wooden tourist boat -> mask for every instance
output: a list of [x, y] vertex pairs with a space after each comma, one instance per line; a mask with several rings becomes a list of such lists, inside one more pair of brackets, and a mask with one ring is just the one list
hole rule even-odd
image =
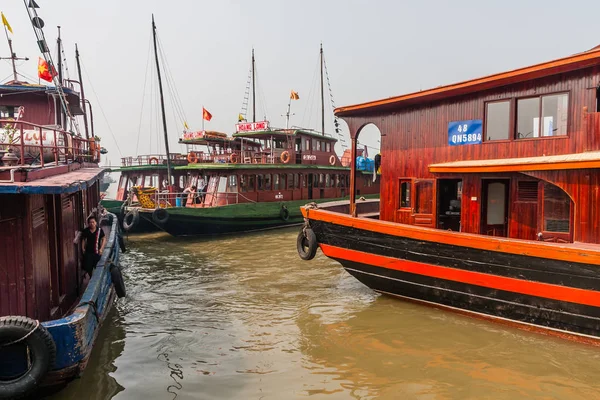
[[[184, 136], [181, 142], [193, 147], [188, 156], [192, 163], [174, 168], [175, 189], [161, 192], [153, 189], [144, 193], [141, 187], [132, 188], [131, 202], [126, 203], [125, 227], [142, 221], [151, 222], [174, 236], [197, 235], [209, 235], [242, 232], [274, 228], [298, 224], [303, 220], [299, 207], [308, 201], [321, 202], [335, 199], [340, 200], [348, 195], [350, 169], [342, 166], [333, 149], [336, 139], [307, 130], [285, 129], [270, 129], [266, 122], [254, 124], [262, 130], [235, 133], [233, 137], [207, 136], [202, 133]], [[362, 171], [357, 184], [357, 196], [378, 196], [379, 190], [378, 178], [373, 182], [373, 171]], [[140, 172], [120, 167], [122, 176], [119, 191], [129, 189], [128, 182], [136, 182], [129, 178], [130, 174]], [[166, 171], [154, 175], [154, 179], [161, 183], [167, 180]], [[184, 187], [197, 187], [197, 194], [181, 193]], [[207, 146], [206, 151], [198, 151], [196, 146]], [[175, 207], [178, 201], [182, 203], [180, 207]]]
[[[98, 165], [100, 154], [98, 141], [62, 129], [68, 124], [75, 129], [75, 117], [84, 114], [81, 96], [72, 88], [62, 87], [58, 76], [53, 76], [54, 86], [32, 85], [14, 80], [0, 86], [0, 201], [0, 399], [11, 399], [41, 393], [40, 388], [61, 385], [80, 375], [87, 363], [100, 327], [113, 302], [116, 290], [122, 296], [124, 288], [118, 264], [120, 251], [119, 228], [116, 218], [98, 209], [100, 195], [99, 186], [104, 172]], [[79, 264], [82, 259], [80, 244], [74, 242], [90, 215], [95, 215], [99, 221], [98, 229], [105, 231], [106, 244], [90, 280], [84, 279]], [[50, 53], [44, 53], [45, 62], [52, 66]], [[35, 9], [30, 9], [31, 19], [37, 16]], [[40, 29], [34, 25], [34, 29], [38, 35]], [[37, 25], [44, 25], [38, 18]], [[13, 62], [17, 57], [12, 53]]]
[[[350, 169], [343, 166], [334, 149], [337, 140], [324, 134], [324, 115], [321, 132], [301, 129], [272, 129], [267, 121], [241, 122], [236, 125], [236, 133], [232, 136], [219, 132], [203, 130], [195, 132], [185, 131], [179, 142], [189, 147], [186, 158], [169, 153], [165, 119], [164, 121], [166, 155], [162, 157], [137, 157], [146, 163], [134, 166], [126, 165], [132, 160], [126, 159], [120, 169], [121, 175], [117, 196], [119, 200], [127, 196], [123, 207], [123, 225], [126, 230], [146, 229], [149, 223], [175, 236], [227, 234], [275, 228], [298, 224], [303, 221], [299, 208], [309, 200], [316, 202], [344, 198], [348, 193]], [[358, 182], [357, 196], [379, 195], [379, 185], [374, 166], [370, 171], [363, 171], [364, 178]], [[183, 159], [187, 161], [187, 165], [176, 166]], [[290, 114], [291, 94], [288, 106], [288, 119]]]
[[[365, 201], [305, 206], [302, 211], [308, 222], [298, 237], [298, 250], [303, 259], [313, 258], [318, 244], [325, 255], [340, 262], [345, 269], [366, 285], [383, 293], [572, 338], [597, 343], [600, 334], [600, 214], [597, 209], [600, 197], [600, 46], [589, 51], [549, 62], [434, 89], [337, 109], [336, 113], [350, 125], [354, 152], [362, 128], [371, 123], [380, 127], [382, 134], [382, 189], [379, 221], [363, 217], [373, 205]], [[356, 173], [353, 168], [351, 187], [356, 188]]]

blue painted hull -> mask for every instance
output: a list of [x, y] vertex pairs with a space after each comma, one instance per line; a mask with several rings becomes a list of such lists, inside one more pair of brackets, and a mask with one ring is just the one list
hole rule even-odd
[[118, 265], [120, 250], [117, 238], [118, 228], [118, 218], [114, 214], [113, 222], [103, 254], [79, 303], [70, 314], [60, 319], [42, 323], [52, 336], [56, 345], [56, 362], [44, 380], [41, 386], [52, 386], [64, 384], [70, 380], [79, 376], [85, 368], [93, 347], [101, 325], [113, 304], [115, 295], [115, 291], [112, 282], [110, 269], [112, 263]]

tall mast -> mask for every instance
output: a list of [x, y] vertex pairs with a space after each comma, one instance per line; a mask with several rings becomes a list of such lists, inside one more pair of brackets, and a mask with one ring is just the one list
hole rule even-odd
[[13, 74], [13, 78], [15, 82], [18, 81], [18, 77], [16, 69], [16, 65], [15, 61], [18, 60], [28, 60], [28, 58], [18, 58], [14, 52], [13, 51], [12, 44], [12, 40], [8, 34], [8, 30], [6, 25], [4, 25], [4, 28], [9, 47], [10, 55], [10, 57], [0, 57], [0, 60], [6, 59], [10, 59], [12, 63]]
[[154, 14], [152, 17], [153, 39], [158, 81], [162, 115], [163, 126], [167, 165], [168, 184], [171, 185], [173, 184], [171, 177], [171, 170], [170, 155], [168, 139], [166, 118], [162, 85], [160, 69], [158, 54], [157, 50], [156, 27], [154, 20]]
[[321, 123], [322, 131], [322, 135], [325, 136], [325, 119], [324, 98], [324, 81], [323, 66], [324, 62], [323, 55], [323, 47], [321, 42], [320, 51], [320, 68], [321, 90], [321, 103], [322, 119]]
[[86, 108], [86, 101], [84, 93], [84, 89], [81, 70], [80, 64], [79, 53], [77, 43], [76, 46], [76, 51], [75, 53], [79, 79], [81, 94], [81, 103], [83, 106], [84, 126], [85, 130], [86, 140], [89, 140], [89, 135], [88, 122]]
[[253, 122], [256, 122], [256, 116], [255, 87], [255, 62], [254, 49], [252, 49], [252, 94], [253, 114]]
[[[58, 69], [58, 79], [61, 86], [62, 86], [63, 82], [62, 60], [62, 56], [61, 52], [62, 42], [60, 32], [61, 27], [57, 25], [58, 31], [57, 45]], [[66, 121], [65, 114], [61, 107], [56, 109], [56, 113], [57, 125], [60, 125], [62, 129], [65, 129]]]

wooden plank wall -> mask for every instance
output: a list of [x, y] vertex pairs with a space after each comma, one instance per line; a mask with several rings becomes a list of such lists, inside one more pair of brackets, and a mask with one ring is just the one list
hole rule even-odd
[[[600, 67], [596, 66], [576, 71], [557, 75], [421, 105], [395, 109], [384, 113], [366, 113], [362, 116], [344, 117], [352, 132], [369, 123], [375, 124], [382, 134], [382, 157], [381, 220], [396, 221], [400, 178], [428, 179], [436, 177], [427, 170], [430, 164], [464, 160], [494, 159], [576, 153], [585, 151], [600, 150], [600, 117], [586, 112], [596, 111], [596, 89], [600, 83]], [[510, 99], [568, 91], [569, 99], [568, 137], [557, 137], [485, 142], [479, 145], [448, 146], [448, 122], [483, 118], [486, 101]], [[463, 177], [464, 198], [480, 197], [479, 176], [472, 175]], [[479, 211], [463, 215], [463, 228], [477, 233], [479, 226]], [[587, 228], [575, 234], [576, 240], [596, 242]], [[590, 215], [590, 211], [580, 210], [580, 214]], [[474, 204], [467, 204], [470, 210], [475, 211]], [[531, 232], [527, 230], [522, 233], [528, 236]]]

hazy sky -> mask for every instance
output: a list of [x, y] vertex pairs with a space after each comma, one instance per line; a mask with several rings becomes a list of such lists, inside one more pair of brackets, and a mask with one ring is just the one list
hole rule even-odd
[[[551, 60], [589, 49], [600, 43], [600, 31], [597, 26], [600, 4], [596, 1], [439, 1], [327, 0], [281, 1], [126, 0], [36, 0], [40, 7], [37, 12], [46, 23], [45, 33], [51, 49], [55, 48], [56, 26], [61, 24], [70, 75], [75, 80], [74, 44], [78, 42], [85, 71], [84, 80], [86, 95], [94, 105], [96, 132], [109, 152], [109, 158], [114, 166], [122, 155], [163, 151], [164, 146], [158, 147], [162, 133], [156, 126], [159, 111], [153, 99], [156, 85], [150, 62], [151, 14], [155, 14], [159, 35], [188, 123], [192, 129], [201, 129], [203, 104], [214, 118], [204, 128], [231, 133], [241, 108], [247, 81], [252, 47], [256, 50], [259, 97], [257, 107], [260, 118], [265, 113], [273, 126], [283, 127], [290, 90], [298, 91], [301, 99], [292, 103], [291, 125], [319, 128], [319, 103], [316, 91], [319, 44], [322, 40], [336, 106], [341, 106], [393, 96]], [[14, 48], [18, 55], [30, 57], [30, 62], [19, 62], [19, 71], [36, 81], [38, 51], [23, 2], [19, 0], [0, 0], [0, 6], [14, 30]], [[171, 99], [166, 95], [171, 151], [185, 151], [176, 143], [183, 127], [174, 117]], [[10, 79], [11, 71], [8, 61], [0, 62], [0, 80]], [[3, 33], [0, 39], [0, 55], [8, 56], [8, 48]], [[378, 138], [371, 134], [362, 138], [365, 143], [376, 146]], [[332, 132], [331, 106], [327, 104], [327, 131]]]

